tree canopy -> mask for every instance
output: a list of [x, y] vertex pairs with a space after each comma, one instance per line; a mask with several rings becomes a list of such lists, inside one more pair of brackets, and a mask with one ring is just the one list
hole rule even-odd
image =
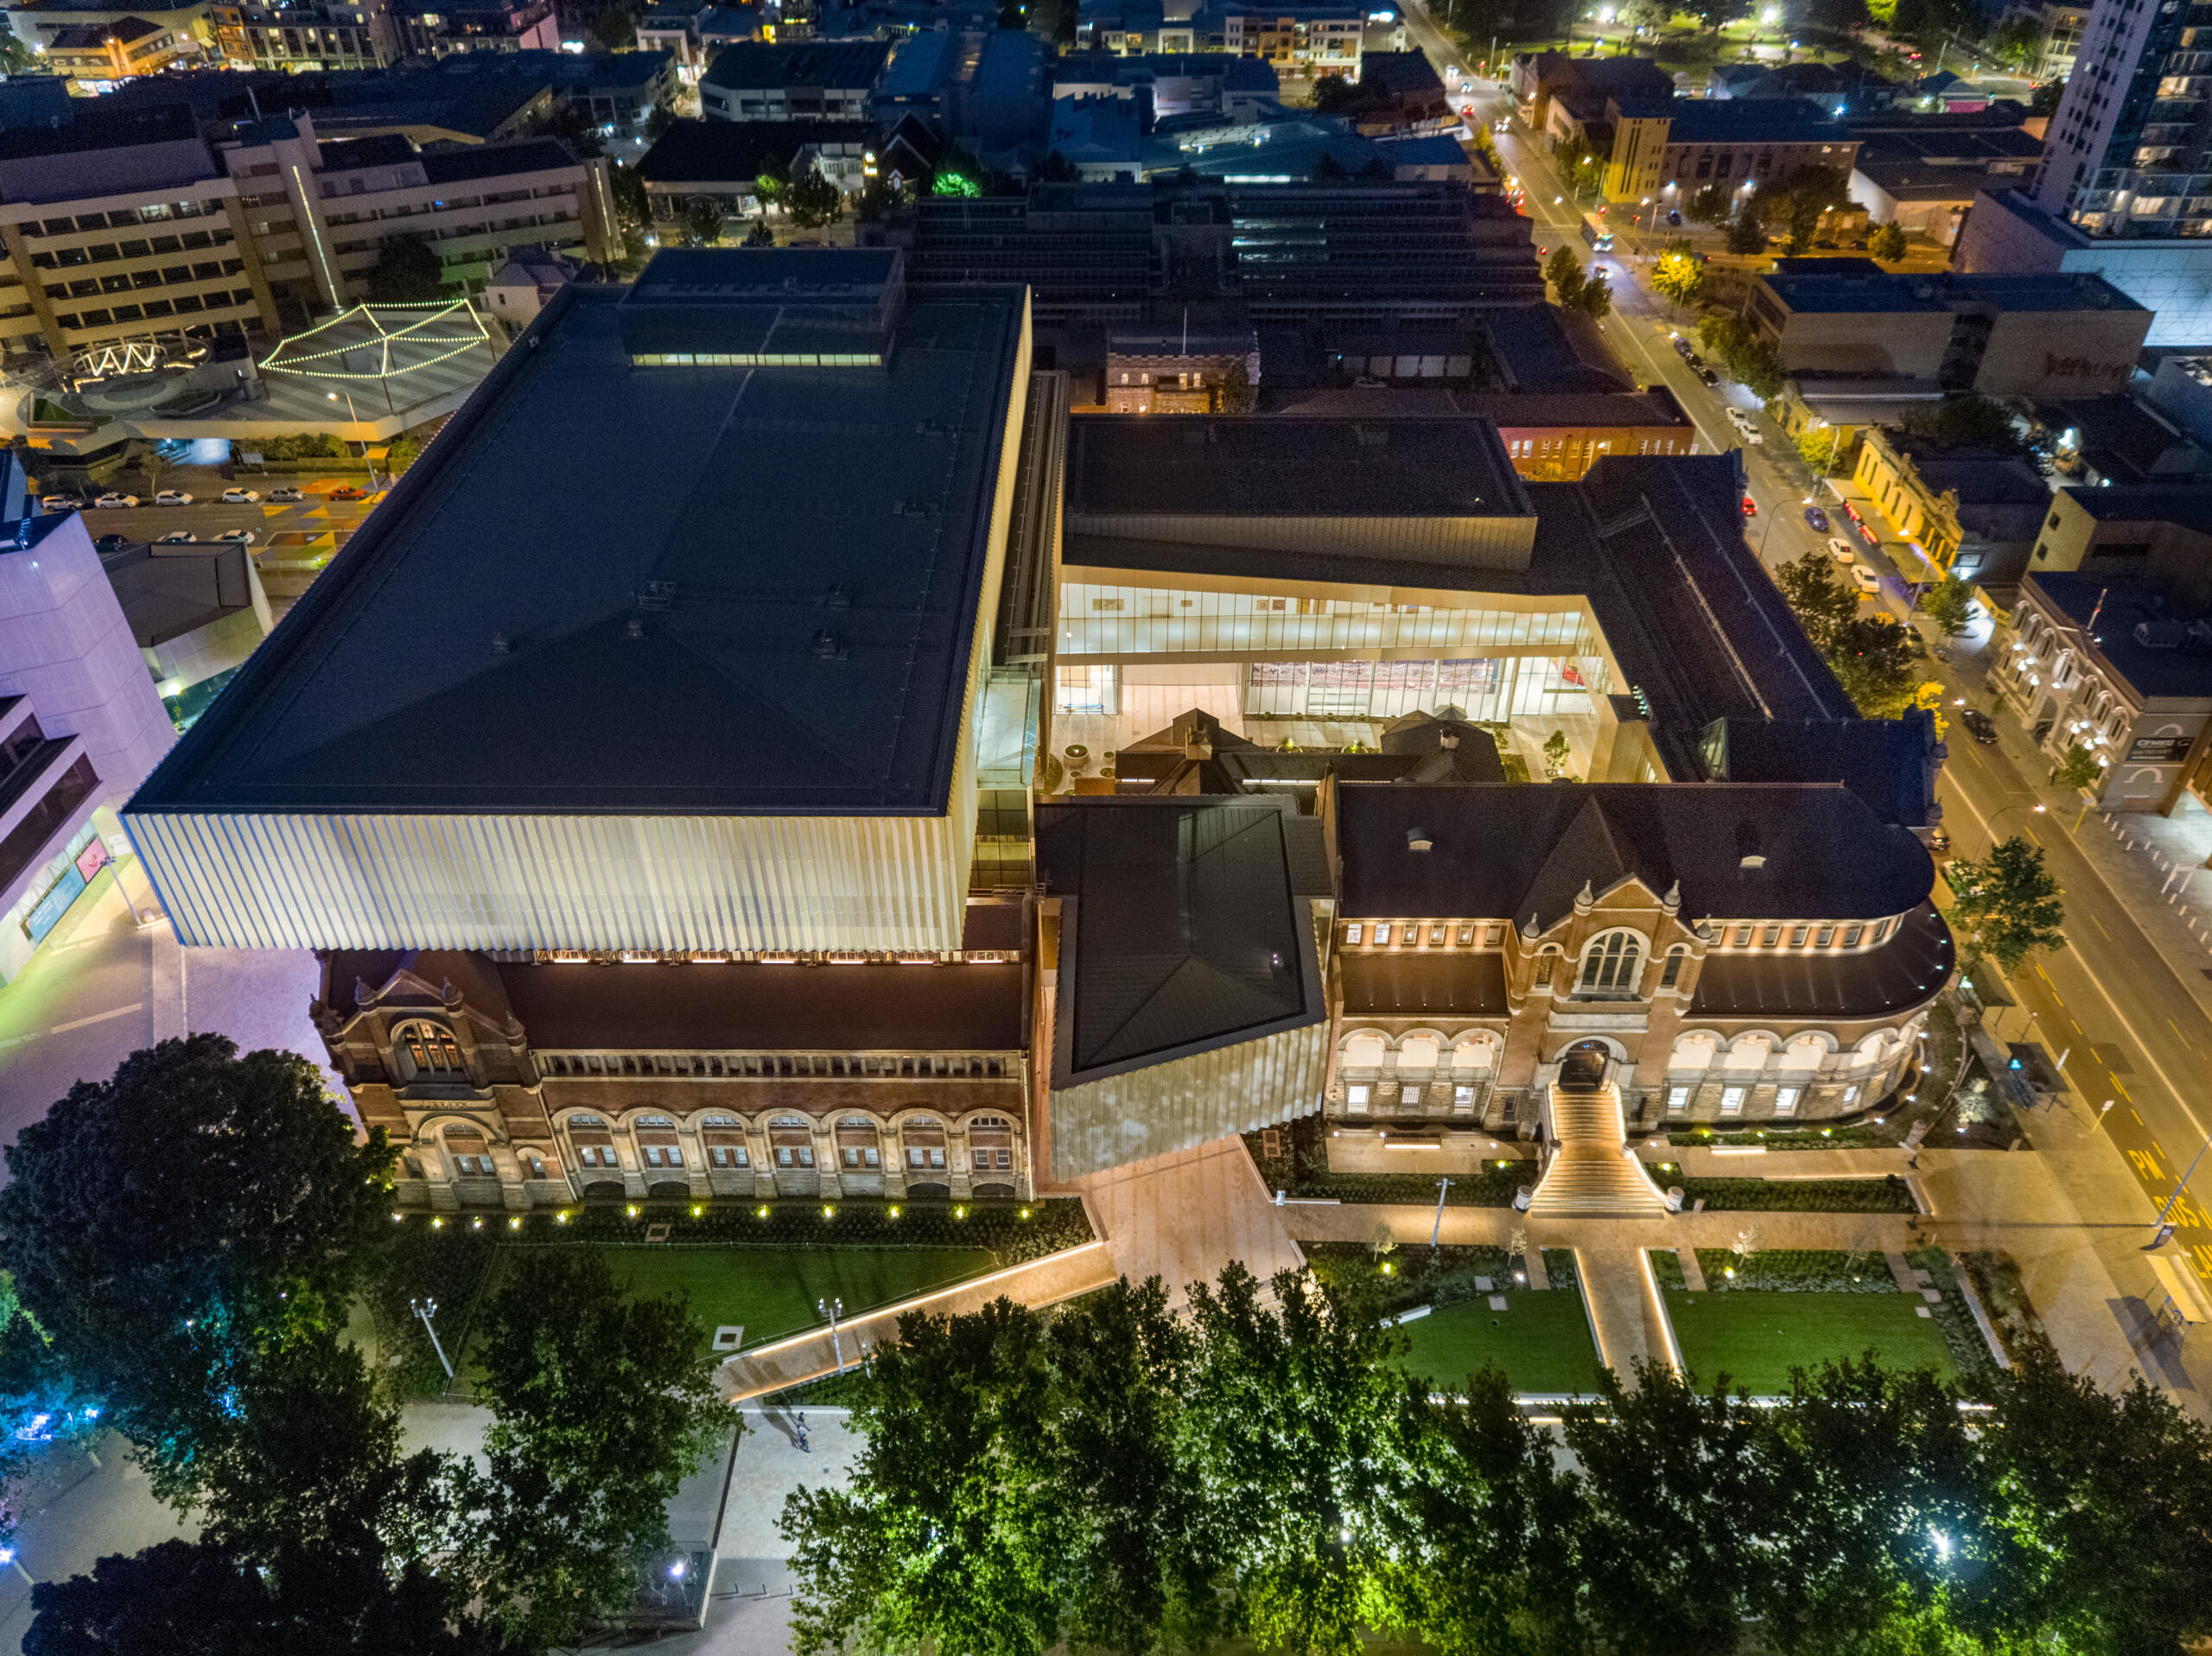
[[781, 194], [781, 202], [795, 227], [813, 230], [836, 222], [843, 217], [843, 198], [835, 184], [816, 169], [811, 168], [788, 181]]
[[435, 302], [448, 297], [440, 255], [422, 237], [410, 234], [390, 237], [384, 241], [376, 261], [365, 276], [365, 289], [368, 302], [387, 304]]
[[1709, 310], [1698, 321], [1699, 338], [1732, 376], [1764, 402], [1779, 393], [1784, 378], [1778, 351], [1752, 325], [1725, 311]]
[[1947, 451], [1967, 449], [1995, 451], [2003, 454], [2025, 454], [2028, 445], [2016, 429], [2014, 416], [1996, 400], [1973, 392], [1947, 396], [1931, 403], [1914, 407], [1904, 415], [1900, 424], [1906, 434], [1923, 445]]
[[1761, 182], [1753, 192], [1750, 210], [1764, 225], [1778, 226], [1786, 238], [1786, 252], [1801, 255], [1811, 248], [1821, 214], [1848, 200], [1848, 175], [1840, 169], [1803, 165], [1777, 177]]
[[1946, 871], [1955, 898], [1951, 910], [1956, 926], [2005, 971], [2014, 970], [2035, 951], [2063, 948], [2063, 910], [2059, 885], [2045, 867], [2044, 849], [2017, 835], [1995, 845], [1983, 860], [1955, 859]]
[[1875, 226], [1869, 236], [1868, 250], [1872, 258], [1887, 263], [1895, 263], [1904, 259], [1908, 251], [1906, 234], [1901, 225], [1892, 221]]
[[20, 1302], [51, 1339], [54, 1355], [80, 1385], [108, 1398], [111, 1422], [143, 1445], [157, 1444], [153, 1470], [190, 1480], [194, 1446], [207, 1425], [234, 1355], [289, 1325], [335, 1318], [386, 1218], [392, 1152], [379, 1128], [357, 1145], [352, 1124], [327, 1094], [319, 1069], [300, 1056], [266, 1050], [241, 1056], [227, 1037], [200, 1033], [130, 1054], [106, 1082], [79, 1082], [6, 1151], [10, 1181], [0, 1195], [0, 1266], [12, 1272]]

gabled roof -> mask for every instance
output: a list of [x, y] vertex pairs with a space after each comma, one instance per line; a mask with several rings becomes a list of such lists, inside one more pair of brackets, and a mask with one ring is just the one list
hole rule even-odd
[[[1347, 784], [1338, 788], [1333, 805], [1344, 917], [1440, 916], [1497, 917], [1546, 930], [1571, 908], [1586, 881], [1596, 897], [1632, 878], [1659, 897], [1679, 885], [1680, 910], [1687, 919], [1872, 919], [1907, 912], [1925, 900], [1934, 883], [1933, 863], [1910, 832], [1882, 824], [1864, 802], [1839, 784], [1646, 784], [1382, 786]], [[1430, 844], [1427, 852], [1410, 848], [1415, 837]]]
[[1047, 893], [1071, 900], [1062, 923], [1052, 1085], [1065, 1088], [1322, 1021], [1326, 1011], [1306, 902], [1319, 872], [1318, 860], [1293, 853], [1294, 838], [1318, 840], [1319, 822], [1297, 817], [1284, 798], [1097, 799], [1038, 808], [1038, 864]]

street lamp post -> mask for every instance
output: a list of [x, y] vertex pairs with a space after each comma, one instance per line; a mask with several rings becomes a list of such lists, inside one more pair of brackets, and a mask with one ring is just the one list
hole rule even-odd
[[[367, 465], [372, 496], [376, 492], [378, 482], [372, 460], [368, 459], [366, 453], [367, 445], [365, 441], [364, 458]], [[342, 393], [348, 409], [349, 417], [355, 425], [359, 423], [357, 412], [349, 390]], [[326, 393], [327, 400], [336, 402], [341, 394], [336, 391]]]
[[841, 1298], [817, 1299], [817, 1310], [829, 1321], [831, 1329], [837, 1373], [841, 1378], [845, 1374], [838, 1323], [843, 1310]]
[[1436, 1213], [1432, 1232], [1431, 1252], [1437, 1250], [1440, 1235], [1440, 1225], [1446, 1202], [1446, 1195], [1453, 1181], [1448, 1177], [1442, 1177], [1438, 1181], [1439, 1195]]
[[410, 1308], [422, 1322], [449, 1381], [454, 1378], [454, 1371], [438, 1339], [433, 1323], [437, 1306], [434, 1299], [410, 1299]]

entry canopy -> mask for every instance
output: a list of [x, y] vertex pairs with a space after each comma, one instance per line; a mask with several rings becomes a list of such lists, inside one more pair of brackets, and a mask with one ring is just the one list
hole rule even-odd
[[290, 372], [319, 378], [381, 381], [417, 371], [489, 342], [490, 336], [470, 301], [464, 298], [448, 303], [422, 305], [359, 305], [280, 343], [257, 365], [264, 371]]

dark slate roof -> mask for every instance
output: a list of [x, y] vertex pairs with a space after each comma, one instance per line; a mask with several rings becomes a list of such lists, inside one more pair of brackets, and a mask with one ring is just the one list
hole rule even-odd
[[[2158, 648], [2138, 641], [2134, 630], [2147, 623], [2170, 624], [2198, 619], [2176, 608], [2158, 588], [2137, 581], [2116, 581], [2107, 575], [2068, 572], [2032, 572], [2024, 580], [2046, 607], [2063, 614], [2075, 628], [2087, 630], [2091, 616], [2095, 616], [2094, 653], [2139, 696], [2157, 700], [2192, 700], [2212, 697], [2212, 652], [2185, 639], [2179, 647]], [[2091, 497], [2104, 492], [2083, 489], [2077, 493]]]
[[1178, 717], [1170, 726], [1123, 746], [1113, 756], [1120, 794], [1232, 795], [1315, 788], [1330, 775], [1347, 780], [1412, 783], [1501, 782], [1506, 778], [1494, 739], [1480, 727], [1418, 710], [1390, 723], [1382, 734], [1382, 751], [1353, 753], [1328, 749], [1283, 750], [1259, 746], [1222, 727], [1213, 716], [1194, 707]]
[[701, 84], [723, 89], [767, 89], [798, 86], [844, 89], [872, 87], [891, 51], [887, 43], [873, 40], [846, 40], [779, 44], [748, 41], [728, 44], [715, 54]]
[[1095, 798], [1038, 808], [1037, 863], [1047, 894], [1074, 899], [1061, 928], [1053, 1086], [1061, 1088], [1323, 1021], [1327, 1012], [1310, 921], [1306, 884], [1318, 860], [1294, 855], [1291, 841], [1300, 834], [1318, 838], [1318, 823], [1288, 814], [1288, 800]]
[[1725, 720], [1707, 733], [1704, 745], [1712, 780], [1745, 783], [1840, 782], [1866, 804], [1882, 822], [1910, 828], [1932, 827], [1940, 815], [1933, 791], [1939, 763], [1931, 713], [1916, 708], [1900, 719], [1839, 721]]
[[421, 158], [427, 181], [432, 185], [455, 184], [486, 178], [578, 168], [581, 164], [558, 140], [544, 138], [513, 143], [474, 145], [424, 154]]
[[1491, 425], [1472, 419], [1406, 419], [1372, 422], [1332, 418], [1083, 415], [1071, 420], [1066, 475], [1070, 517], [1094, 515], [1483, 517], [1529, 515], [1527, 499]]
[[[933, 815], [946, 808], [986, 565], [1003, 423], [1011, 417], [1022, 313], [1018, 289], [910, 306], [899, 345], [883, 368], [633, 370], [623, 345], [616, 288], [566, 287], [142, 789], [137, 809]], [[423, 743], [429, 729], [472, 733], [467, 739]]]
[[1694, 1018], [1891, 1017], [1930, 1001], [1945, 986], [1955, 962], [1955, 945], [1943, 919], [1930, 905], [1909, 913], [1895, 936], [1878, 948], [1846, 954], [1709, 951], [1700, 968], [1688, 1015]]
[[[417, 159], [417, 150], [404, 135], [389, 133], [350, 139], [327, 140], [318, 143], [319, 161], [323, 170], [340, 170], [399, 164]], [[296, 127], [280, 136], [291, 136]]]
[[870, 130], [865, 124], [795, 122], [736, 122], [685, 119], [675, 121], [636, 165], [639, 176], [650, 185], [752, 184], [765, 170], [786, 168], [800, 147], [814, 143], [867, 141]]
[[1497, 952], [1455, 950], [1433, 952], [1345, 952], [1338, 957], [1338, 984], [1344, 1015], [1348, 1018], [1436, 1015], [1472, 1016], [1504, 1015], [1509, 1010], [1503, 955]]
[[[1599, 896], [1631, 877], [1661, 897], [1679, 881], [1681, 912], [1693, 919], [1870, 919], [1904, 913], [1925, 902], [1935, 879], [1929, 854], [1908, 831], [1882, 825], [1860, 800], [1840, 785], [1556, 784], [1442, 787], [1346, 785], [1338, 790], [1336, 847], [1342, 866], [1342, 912], [1348, 918], [1433, 915], [1495, 917], [1546, 930], [1569, 910], [1586, 880]], [[1418, 828], [1433, 846], [1427, 853], [1409, 850], [1408, 832]], [[1745, 867], [1746, 856], [1764, 857], [1763, 866]]]

